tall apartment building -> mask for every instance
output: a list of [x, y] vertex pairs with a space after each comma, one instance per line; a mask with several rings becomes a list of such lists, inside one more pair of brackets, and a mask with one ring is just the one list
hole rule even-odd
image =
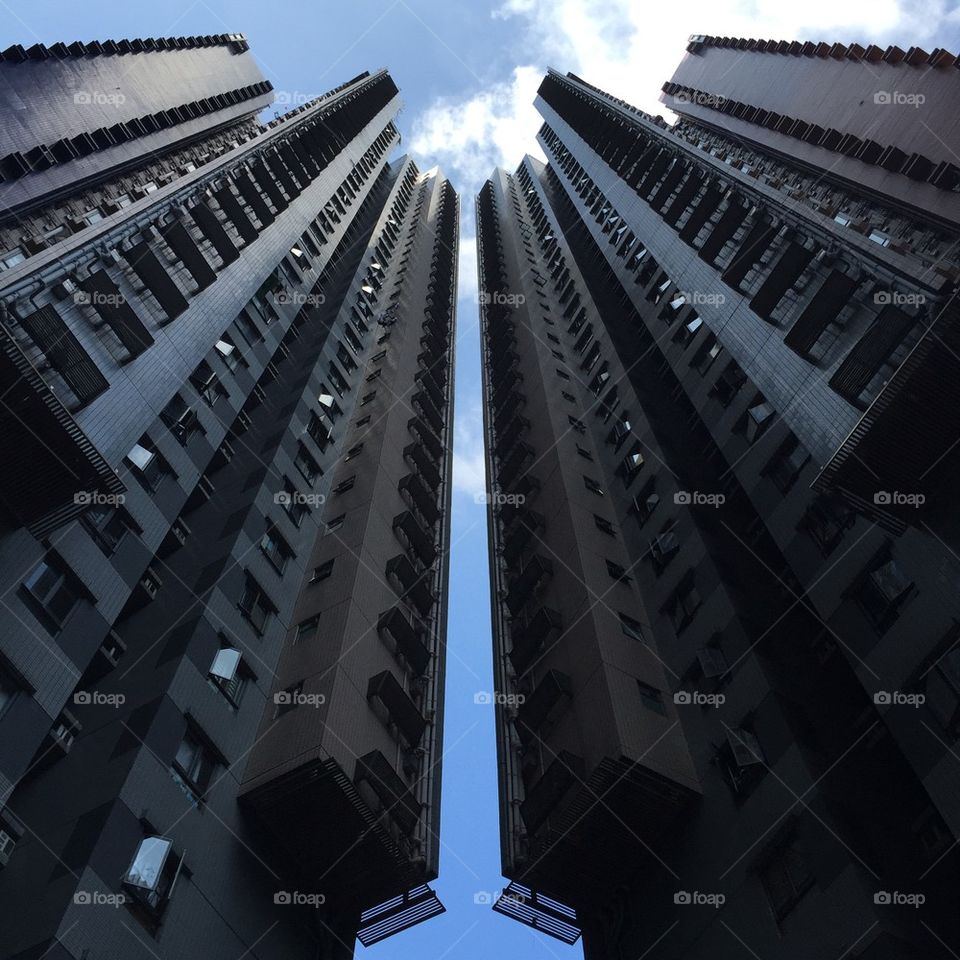
[[958, 62], [948, 53], [694, 37], [664, 96], [680, 120], [669, 126], [575, 77], [550, 71], [537, 94], [546, 164], [527, 156], [513, 175], [497, 169], [477, 198], [489, 515], [503, 871], [511, 883], [494, 909], [569, 943], [582, 937], [587, 958], [945, 958], [960, 949], [956, 910], [960, 709], [960, 561], [955, 550], [960, 322], [956, 297], [960, 211], [956, 170]]
[[9, 48], [0, 61], [3, 143], [0, 238], [0, 433], [7, 454], [0, 487], [0, 789], [0, 956], [21, 958], [106, 956], [343, 957], [444, 910], [427, 883], [437, 875], [449, 514], [458, 197], [441, 172], [388, 156], [397, 143], [398, 90], [387, 71], [365, 73], [263, 127], [255, 114], [273, 98], [240, 35]]

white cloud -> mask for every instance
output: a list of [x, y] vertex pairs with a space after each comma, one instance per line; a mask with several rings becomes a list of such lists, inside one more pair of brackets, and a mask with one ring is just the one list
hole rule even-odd
[[520, 64], [510, 74], [467, 96], [436, 100], [413, 124], [413, 151], [419, 156], [438, 159], [467, 194], [476, 191], [497, 164], [513, 170], [526, 153], [541, 154], [534, 139], [541, 122], [531, 103], [547, 66], [573, 73], [650, 113], [666, 113], [658, 98], [662, 83], [669, 79], [684, 54], [688, 36], [693, 33], [775, 39], [918, 44], [951, 46], [941, 35], [944, 26], [960, 24], [960, 9], [953, 0], [806, 0], [802, 3], [761, 3], [757, 0], [677, 0], [661, 5], [625, 0], [508, 0], [491, 15], [502, 31], [504, 22], [510, 26]]
[[488, 177], [494, 166], [505, 164], [514, 169], [526, 151], [540, 153], [534, 138], [541, 122], [533, 106], [533, 101], [544, 70], [536, 65], [517, 66], [509, 79], [496, 83], [466, 98], [440, 98], [413, 121], [412, 150], [415, 155], [436, 160], [465, 191], [472, 192]]
[[473, 403], [466, 413], [457, 415], [455, 419], [453, 470], [453, 492], [467, 494], [474, 499], [484, 495], [486, 488], [485, 462], [483, 448], [483, 434], [482, 409], [479, 403]]

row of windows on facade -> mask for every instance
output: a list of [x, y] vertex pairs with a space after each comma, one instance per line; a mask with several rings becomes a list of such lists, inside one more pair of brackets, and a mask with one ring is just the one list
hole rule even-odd
[[[267, 326], [278, 317], [273, 305], [293, 301], [288, 291], [297, 288], [310, 268], [305, 250], [319, 256], [318, 245], [323, 245], [357, 194], [360, 186], [374, 168], [373, 160], [386, 149], [382, 133], [298, 242], [261, 287], [248, 309]], [[22, 322], [35, 349], [45, 358], [58, 393], [66, 398], [73, 397], [73, 410], [90, 402], [109, 385], [93, 361], [50, 304]], [[73, 296], [78, 310], [95, 313], [98, 335], [119, 364], [125, 362], [147, 349], [154, 340], [134, 312], [131, 303], [104, 271], [95, 275], [109, 295], [98, 289], [91, 294]], [[133, 286], [140, 307], [149, 311], [162, 326], [185, 310], [188, 302], [158, 260], [155, 269], [147, 269], [151, 254], [148, 250], [137, 254], [143, 262], [143, 279], [134, 269], [135, 264], [117, 261], [121, 282]], [[151, 242], [161, 254], [162, 262], [195, 293], [213, 278], [212, 272], [202, 281], [195, 278], [188, 260], [181, 269], [179, 256], [157, 237]], [[199, 249], [219, 257], [214, 244], [196, 225], [186, 232]], [[256, 343], [264, 337], [245, 310], [237, 320]], [[242, 361], [231, 357], [228, 340], [220, 351], [231, 368]], [[161, 313], [156, 314], [147, 293], [157, 300]], [[220, 226], [230, 232], [230, 222], [224, 219]], [[275, 295], [274, 304], [268, 302], [267, 293]], [[242, 238], [236, 234], [237, 245], [242, 245]]]
[[[896, 366], [905, 354], [916, 335], [916, 326], [904, 312], [888, 310], [876, 316], [868, 334], [860, 339], [830, 382], [830, 386], [852, 403], [863, 407], [884, 382], [884, 370]], [[618, 243], [617, 254], [628, 261], [638, 283], [647, 283], [658, 265], [585, 171], [565, 149], [557, 136], [548, 128], [545, 140], [559, 160], [559, 165], [605, 233], [611, 233], [610, 241]], [[811, 341], [807, 336], [794, 340], [789, 332], [786, 343], [808, 358], [829, 327], [835, 330], [834, 342], [838, 341], [853, 306], [841, 301], [833, 312], [822, 309], [817, 314], [818, 331]], [[811, 289], [809, 296], [793, 293], [792, 286], [810, 288], [811, 284], [797, 278], [780, 299], [780, 311], [801, 314], [801, 306], [808, 306], [814, 294]], [[753, 287], [760, 288], [762, 273], [774, 259], [769, 253], [761, 257], [757, 254], [757, 266], [748, 266], [747, 274], [754, 276]], [[685, 294], [673, 293], [665, 309], [664, 318], [673, 317], [686, 302]], [[656, 284], [658, 302], [673, 284], [663, 272]], [[687, 322], [694, 327], [678, 334], [678, 339], [694, 334], [702, 323], [692, 310]], [[869, 369], [859, 370], [856, 377], [840, 376], [842, 370], [852, 371], [860, 357]], [[798, 326], [809, 326], [805, 313], [798, 319]], [[672, 226], [681, 231], [686, 218], [682, 217]], [[886, 346], [882, 351], [875, 348], [879, 337]], [[731, 260], [738, 259], [735, 249]], [[737, 240], [735, 234], [727, 243]]]

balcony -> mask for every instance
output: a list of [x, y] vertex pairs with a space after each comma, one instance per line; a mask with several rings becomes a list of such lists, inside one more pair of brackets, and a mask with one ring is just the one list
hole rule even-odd
[[[960, 307], [955, 298], [944, 308], [890, 379], [814, 483], [815, 490], [838, 493], [857, 510], [892, 532], [899, 533], [908, 525], [933, 525], [942, 540], [956, 550], [960, 541], [954, 491], [960, 453], [955, 441], [960, 434], [960, 380], [957, 376], [956, 356], [960, 353]], [[908, 495], [923, 494], [923, 503]]]
[[444, 390], [436, 380], [426, 371], [421, 370], [416, 373], [415, 378], [416, 382], [426, 391], [435, 405], [439, 409], [444, 409], [445, 403], [445, 397]]
[[188, 301], [164, 266], [146, 241], [141, 241], [132, 245], [124, 254], [124, 258], [145, 287], [149, 290], [164, 312], [168, 320], [173, 320], [187, 309]]
[[512, 646], [509, 656], [517, 674], [524, 674], [546, 645], [558, 636], [563, 626], [562, 618], [559, 612], [549, 607], [540, 607], [527, 622], [525, 626], [519, 625], [512, 628]]
[[0, 390], [5, 398], [0, 414], [0, 442], [7, 451], [17, 451], [17, 456], [7, 457], [0, 479], [0, 502], [9, 516], [25, 526], [38, 538], [85, 512], [90, 504], [78, 503], [76, 494], [81, 491], [121, 494], [125, 488], [117, 475], [104, 460], [4, 327], [0, 326]]
[[509, 525], [509, 529], [503, 540], [503, 557], [509, 566], [513, 566], [519, 558], [522, 552], [539, 531], [545, 528], [545, 522], [543, 516], [539, 513], [524, 507], [522, 512], [515, 516]]
[[113, 332], [132, 358], [140, 355], [155, 341], [117, 286], [106, 272], [101, 270], [92, 273], [77, 284], [87, 296], [86, 300]]
[[416, 470], [419, 475], [435, 496], [442, 482], [442, 477], [422, 442], [408, 444], [403, 450], [403, 456]]
[[557, 670], [551, 669], [546, 672], [534, 689], [520, 707], [514, 721], [514, 725], [518, 735], [526, 746], [539, 737], [541, 729], [546, 725], [553, 725], [563, 711], [573, 695], [572, 686], [569, 676]]
[[814, 257], [815, 251], [792, 241], [770, 271], [766, 279], [750, 302], [751, 309], [765, 320], [769, 320], [773, 312], [786, 294], [801, 277]]
[[190, 208], [189, 213], [203, 235], [213, 246], [224, 265], [231, 263], [239, 258], [239, 251], [212, 209], [204, 201]]
[[406, 547], [411, 550], [424, 565], [428, 566], [433, 563], [437, 555], [436, 546], [432, 536], [423, 529], [412, 512], [407, 510], [394, 517], [393, 522], [393, 529]]
[[432, 526], [436, 524], [441, 515], [436, 497], [426, 486], [418, 474], [407, 474], [398, 483], [398, 489], [401, 493], [427, 523]]
[[367, 784], [380, 802], [382, 808], [398, 825], [402, 833], [409, 835], [415, 828], [420, 816], [421, 806], [389, 762], [379, 750], [375, 750], [357, 759], [354, 780], [355, 785]]
[[498, 457], [502, 458], [508, 454], [514, 445], [526, 431], [530, 430], [531, 422], [520, 414], [516, 414], [505, 429], [499, 435], [494, 446], [495, 451]]
[[422, 617], [429, 616], [435, 600], [431, 587], [432, 574], [428, 571], [422, 574], [418, 573], [407, 556], [402, 554], [392, 558], [386, 565], [385, 573], [389, 581], [392, 577], [399, 585], [401, 598], [412, 603]]
[[167, 244], [187, 269], [201, 290], [212, 284], [216, 279], [216, 273], [212, 268], [191, 234], [180, 220], [175, 220], [160, 228], [160, 232]]
[[533, 556], [519, 575], [513, 579], [508, 589], [505, 600], [512, 616], [517, 616], [543, 582], [553, 575], [553, 564], [549, 559], [538, 554]]
[[534, 786], [528, 791], [520, 807], [520, 812], [529, 834], [536, 834], [561, 802], [574, 788], [583, 782], [585, 775], [585, 765], [581, 758], [566, 751], [561, 751]]
[[425, 419], [414, 417], [409, 420], [407, 425], [410, 432], [417, 440], [425, 446], [429, 455], [435, 462], [443, 458], [444, 448], [436, 433], [429, 427]]
[[395, 606], [381, 614], [378, 620], [377, 628], [380, 635], [392, 642], [394, 651], [408, 663], [416, 676], [422, 676], [429, 665], [431, 654], [418, 632], [411, 624], [399, 607]]
[[411, 404], [416, 411], [425, 419], [438, 437], [442, 434], [444, 423], [444, 419], [442, 414], [425, 391], [419, 391], [412, 396], [411, 400]]
[[579, 939], [581, 932], [575, 910], [556, 900], [517, 882], [511, 882], [494, 904], [493, 910], [534, 929], [572, 945]]
[[401, 736], [409, 748], [416, 748], [419, 744], [426, 726], [426, 722], [415, 705], [401, 685], [388, 669], [369, 679], [367, 691], [367, 700], [376, 704], [385, 722], [395, 725]]
[[510, 488], [518, 477], [525, 465], [535, 457], [535, 453], [532, 447], [522, 440], [515, 446], [510, 455], [502, 464], [497, 472], [497, 479], [502, 487]]
[[384, 902], [366, 910], [361, 915], [357, 938], [366, 948], [446, 911], [434, 891], [426, 885], [420, 885], [402, 894], [393, 897]]

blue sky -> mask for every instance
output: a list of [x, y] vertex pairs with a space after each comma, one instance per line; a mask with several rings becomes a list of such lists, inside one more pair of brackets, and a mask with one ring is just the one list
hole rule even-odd
[[501, 889], [492, 707], [474, 705], [474, 693], [492, 688], [485, 513], [473, 498], [483, 490], [473, 196], [496, 163], [515, 169], [524, 152], [538, 152], [534, 138], [539, 122], [531, 103], [546, 66], [569, 70], [645, 109], [660, 113], [657, 93], [680, 59], [689, 33], [788, 39], [915, 44], [960, 50], [960, 5], [954, 0], [806, 0], [801, 4], [747, 0], [673, 0], [665, 5], [642, 0], [509, 0], [492, 4], [446, 0], [198, 0], [119, 4], [114, 0], [0, 0], [6, 44], [235, 32], [245, 32], [263, 72], [286, 101], [299, 103], [365, 70], [388, 66], [401, 91], [405, 106], [399, 118], [404, 150], [411, 150], [423, 170], [439, 162], [462, 195], [461, 273], [457, 367], [457, 414], [444, 781], [441, 877], [435, 885], [448, 913], [366, 951], [358, 945], [358, 957], [496, 960], [580, 960], [580, 946], [569, 948], [473, 903], [476, 893]]

